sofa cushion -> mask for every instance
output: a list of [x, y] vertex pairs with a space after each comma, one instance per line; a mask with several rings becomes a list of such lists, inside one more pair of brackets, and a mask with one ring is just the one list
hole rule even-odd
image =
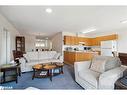
[[25, 58], [28, 60], [26, 61], [34, 60], [38, 60], [38, 52], [27, 52]]
[[93, 70], [87, 69], [84, 71], [79, 71], [79, 77], [83, 80], [87, 82], [93, 86], [97, 88], [99, 76], [100, 76], [100, 73], [92, 71]]
[[56, 53], [53, 58], [54, 59], [58, 59], [60, 57], [60, 53]]
[[38, 52], [38, 60], [49, 59], [53, 58], [56, 53], [57, 55], [57, 52], [55, 51], [44, 51], [42, 52]]

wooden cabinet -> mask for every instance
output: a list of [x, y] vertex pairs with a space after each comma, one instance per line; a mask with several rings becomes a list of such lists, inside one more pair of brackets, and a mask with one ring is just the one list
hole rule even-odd
[[114, 40], [118, 39], [118, 35], [116, 34], [112, 34], [114, 35], [102, 36], [94, 38], [78, 37], [70, 36], [64, 36], [64, 44], [67, 45], [77, 45], [81, 43], [79, 42], [84, 42], [82, 43], [86, 46], [100, 46], [101, 45], [101, 41]]
[[75, 54], [72, 52], [66, 52], [65, 50], [64, 55], [64, 61], [65, 63], [69, 63], [73, 64], [73, 63], [75, 60]]
[[116, 34], [112, 34], [114, 35], [103, 36], [99, 37], [101, 41], [114, 40], [118, 39], [118, 35]]
[[92, 46], [100, 46], [101, 45], [101, 41], [116, 40], [118, 39], [118, 35], [116, 34], [112, 34], [114, 35], [103, 36], [97, 37], [92, 39]]
[[84, 42], [85, 44], [83, 45], [88, 46], [92, 46], [92, 38], [84, 38]]
[[64, 36], [64, 44], [66, 45], [70, 45], [71, 41], [70, 43], [71, 39], [70, 41], [70, 36]]
[[92, 46], [92, 39], [90, 38], [79, 37], [69, 36], [64, 36], [64, 44], [67, 45], [79, 45], [81, 41], [82, 42], [83, 42], [85, 46]]
[[91, 60], [95, 54], [94, 53], [84, 52], [73, 52], [65, 51], [64, 54], [64, 63], [73, 64], [75, 63], [73, 62], [86, 61]]
[[20, 51], [24, 53], [25, 53], [25, 37], [21, 36], [17, 36], [16, 39], [16, 51]]

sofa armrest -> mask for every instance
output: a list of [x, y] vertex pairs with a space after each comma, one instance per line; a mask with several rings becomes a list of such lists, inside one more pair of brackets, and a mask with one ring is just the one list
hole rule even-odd
[[90, 66], [91, 61], [82, 61], [80, 62], [74, 62], [74, 66], [75, 70], [79, 71], [82, 70], [88, 69]]
[[91, 61], [82, 61], [80, 62], [74, 62], [74, 66], [75, 76], [75, 80], [79, 80], [77, 79], [78, 77], [78, 72], [82, 70], [88, 69], [90, 65]]
[[60, 59], [63, 63], [63, 58], [62, 54], [59, 58], [59, 61]]
[[114, 84], [116, 81], [118, 79], [123, 76], [123, 71], [126, 69], [122, 67], [118, 67], [116, 68], [115, 68], [111, 70], [109, 70], [100, 75], [99, 80], [99, 89], [114, 89]]

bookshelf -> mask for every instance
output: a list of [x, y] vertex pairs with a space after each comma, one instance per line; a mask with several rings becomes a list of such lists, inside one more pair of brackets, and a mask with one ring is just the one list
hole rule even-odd
[[16, 36], [16, 51], [20, 51], [25, 53], [25, 37], [21, 36]]

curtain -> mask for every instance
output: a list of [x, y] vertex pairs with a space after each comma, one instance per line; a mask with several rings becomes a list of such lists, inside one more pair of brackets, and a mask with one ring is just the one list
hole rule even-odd
[[2, 64], [6, 64], [10, 62], [10, 34], [6, 28], [1, 28], [0, 31], [0, 66]]

